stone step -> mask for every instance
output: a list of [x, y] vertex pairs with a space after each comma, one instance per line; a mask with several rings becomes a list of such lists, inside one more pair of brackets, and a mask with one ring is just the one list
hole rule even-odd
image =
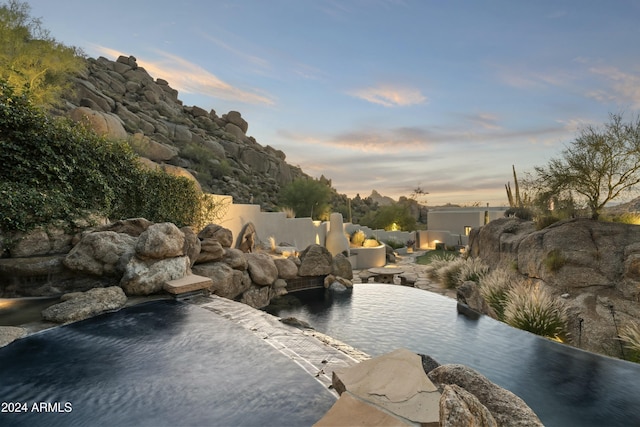
[[192, 294], [199, 291], [207, 291], [213, 284], [211, 278], [197, 275], [190, 274], [178, 279], [167, 281], [164, 285], [164, 290], [173, 295]]

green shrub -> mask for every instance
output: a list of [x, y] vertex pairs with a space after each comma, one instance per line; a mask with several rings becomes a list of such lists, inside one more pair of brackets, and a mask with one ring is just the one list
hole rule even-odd
[[507, 294], [508, 301], [504, 309], [504, 321], [511, 326], [545, 337], [561, 340], [566, 339], [567, 327], [567, 317], [565, 308], [563, 304], [560, 300], [554, 298], [542, 288], [535, 286], [531, 286], [525, 283], [521, 283], [516, 286], [511, 287]]
[[169, 221], [181, 225], [191, 224], [199, 211], [200, 195], [194, 183], [188, 179], [169, 175], [161, 171], [150, 171], [142, 169], [134, 152], [125, 141], [110, 141], [98, 136], [85, 126], [62, 119], [53, 119], [32, 105], [27, 94], [16, 95], [11, 87], [0, 80], [0, 199], [0, 229], [8, 231], [24, 231], [59, 220], [71, 220], [86, 216], [90, 211], [113, 219], [144, 217], [153, 222]]
[[559, 249], [554, 249], [548, 253], [544, 260], [544, 264], [548, 271], [552, 272], [556, 272], [562, 267], [566, 264], [567, 260]]
[[621, 328], [620, 333], [620, 339], [624, 342], [625, 346], [629, 351], [629, 354], [626, 354], [628, 360], [638, 363], [640, 363], [640, 326], [636, 323], [628, 323]]
[[405, 244], [395, 239], [390, 238], [390, 239], [384, 241], [384, 243], [391, 247], [393, 249], [398, 249], [406, 246], [405, 245]]

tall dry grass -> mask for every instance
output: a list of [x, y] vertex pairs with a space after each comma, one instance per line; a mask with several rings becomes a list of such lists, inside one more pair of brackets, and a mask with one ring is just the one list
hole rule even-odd
[[548, 338], [564, 340], [567, 334], [567, 316], [566, 309], [562, 301], [554, 297], [543, 288], [523, 282], [510, 288], [507, 293], [507, 302], [504, 308], [504, 321], [511, 326]]
[[496, 313], [498, 320], [504, 321], [504, 311], [508, 301], [508, 292], [512, 287], [519, 286], [524, 284], [524, 279], [507, 269], [503, 268], [496, 268], [481, 278], [479, 289], [482, 296], [488, 304]]
[[635, 362], [640, 363], [640, 326], [636, 323], [628, 323], [621, 328], [619, 338], [623, 341], [625, 345], [631, 352], [628, 359]]

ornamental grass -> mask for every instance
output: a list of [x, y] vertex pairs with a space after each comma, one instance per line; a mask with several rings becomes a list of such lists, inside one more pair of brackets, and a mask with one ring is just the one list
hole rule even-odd
[[625, 347], [631, 351], [631, 353], [628, 358], [630, 360], [635, 362], [640, 363], [640, 326], [636, 323], [628, 323], [621, 328], [619, 335], [620, 340], [624, 343]]
[[524, 280], [508, 270], [503, 268], [498, 268], [490, 272], [482, 277], [479, 288], [481, 295], [496, 314], [499, 321], [504, 321], [504, 313], [508, 300], [508, 292], [512, 287], [524, 285]]
[[567, 330], [567, 317], [566, 310], [562, 301], [555, 298], [543, 288], [522, 283], [507, 290], [507, 303], [504, 308], [504, 321], [511, 326], [545, 337], [562, 341], [566, 338]]

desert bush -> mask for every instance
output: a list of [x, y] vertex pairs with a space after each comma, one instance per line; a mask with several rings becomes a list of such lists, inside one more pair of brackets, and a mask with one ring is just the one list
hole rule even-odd
[[632, 212], [625, 212], [623, 213], [610, 215], [606, 214], [603, 214], [598, 218], [602, 221], [609, 222], [613, 222], [636, 225], [640, 224], [640, 215]]
[[395, 239], [390, 238], [390, 239], [384, 241], [384, 243], [385, 243], [393, 249], [398, 249], [406, 246], [405, 245], [405, 244]]
[[460, 273], [462, 269], [466, 262], [463, 258], [458, 257], [439, 268], [437, 274], [439, 278], [440, 283], [444, 285], [446, 288], [453, 289], [457, 287], [460, 283], [459, 279]]
[[562, 302], [554, 297], [542, 288], [538, 286], [534, 286], [525, 283], [521, 283], [510, 288], [507, 294], [508, 301], [504, 309], [504, 321], [511, 326], [545, 337], [563, 340], [566, 336], [566, 327], [567, 317], [566, 310]]
[[551, 215], [544, 215], [546, 216], [541, 216], [537, 217], [535, 221], [536, 229], [539, 230], [543, 229], [561, 220], [559, 219], [561, 218]]
[[562, 267], [566, 264], [566, 259], [560, 250], [555, 249], [550, 251], [547, 255], [544, 260], [544, 264], [548, 271], [552, 272], [556, 272]]
[[350, 237], [350, 241], [353, 245], [358, 246], [362, 246], [366, 238], [366, 237], [365, 233], [361, 230], [357, 230], [352, 233]]
[[362, 246], [365, 247], [376, 247], [380, 246], [380, 242], [375, 238], [373, 237], [369, 237], [364, 240]]
[[462, 263], [458, 274], [457, 280], [458, 284], [459, 284], [465, 281], [473, 281], [479, 283], [482, 277], [486, 275], [489, 271], [489, 267], [479, 258], [463, 258], [465, 263]]
[[493, 309], [497, 316], [498, 320], [504, 321], [504, 313], [505, 307], [508, 301], [508, 293], [511, 288], [517, 286], [522, 285], [523, 280], [508, 270], [503, 268], [497, 268], [482, 277], [480, 281], [480, 293], [487, 303]]
[[160, 171], [150, 171], [142, 168], [135, 153], [125, 141], [111, 141], [97, 135], [86, 126], [63, 119], [55, 119], [46, 114], [44, 110], [34, 107], [27, 93], [16, 95], [13, 88], [0, 79], [0, 165], [0, 229], [10, 231], [26, 231], [55, 221], [86, 217], [89, 212], [115, 219], [142, 217], [154, 222], [171, 221], [180, 226], [192, 224], [199, 210], [200, 194], [194, 183], [186, 178], [172, 176]]
[[532, 210], [528, 208], [522, 207], [513, 207], [506, 210], [504, 214], [505, 217], [514, 217], [528, 221], [532, 220], [534, 215]]
[[444, 253], [441, 255], [436, 255], [431, 258], [429, 263], [426, 268], [426, 273], [429, 279], [436, 281], [440, 281], [439, 271], [441, 268], [455, 260], [458, 257], [452, 254]]
[[625, 346], [631, 353], [627, 355], [627, 359], [640, 364], [640, 326], [636, 323], [628, 323], [621, 328], [619, 338], [624, 342]]
[[296, 213], [295, 212], [292, 208], [286, 207], [282, 207], [281, 210], [286, 216], [286, 218], [294, 218], [296, 217]]

